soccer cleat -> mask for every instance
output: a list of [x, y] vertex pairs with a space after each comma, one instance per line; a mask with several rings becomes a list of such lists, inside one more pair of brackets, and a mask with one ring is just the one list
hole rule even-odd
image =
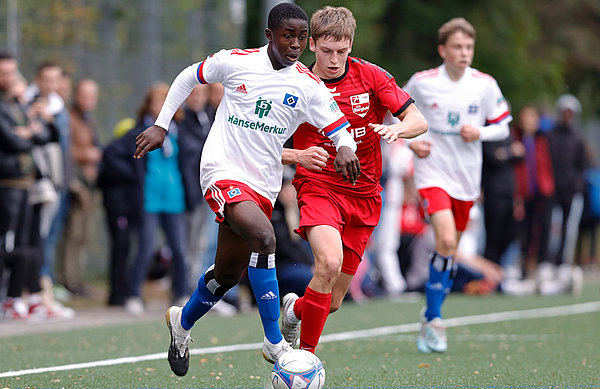
[[284, 338], [290, 345], [293, 349], [297, 344], [299, 336], [300, 325], [300, 321], [298, 319], [295, 324], [290, 318], [290, 316], [295, 317], [293, 309], [295, 302], [299, 297], [294, 293], [287, 293], [283, 298], [283, 312], [281, 316], [281, 327], [280, 325], [281, 332]]
[[172, 306], [166, 311], [165, 318], [171, 336], [171, 340], [168, 352], [168, 361], [173, 372], [174, 373], [179, 376], [183, 376], [187, 373], [189, 366], [189, 353], [190, 331], [183, 329], [180, 323], [181, 321], [182, 307]]
[[418, 351], [422, 353], [440, 352], [441, 353], [447, 351], [447, 339], [445, 327], [441, 318], [437, 317], [430, 321], [429, 322], [425, 316], [426, 307], [421, 310], [421, 329], [417, 337], [416, 344]]
[[447, 339], [445, 326], [442, 319], [438, 317], [424, 324], [424, 336], [427, 347], [432, 351], [442, 353], [447, 350]]
[[285, 339], [282, 339], [278, 344], [272, 344], [265, 336], [263, 346], [263, 356], [266, 361], [270, 363], [275, 364], [280, 357], [285, 353], [293, 350]]
[[418, 335], [417, 334], [416, 344], [417, 350], [422, 353], [431, 353], [431, 349], [428, 347], [425, 339], [427, 319], [424, 317], [425, 308], [424, 308], [421, 313], [421, 329]]

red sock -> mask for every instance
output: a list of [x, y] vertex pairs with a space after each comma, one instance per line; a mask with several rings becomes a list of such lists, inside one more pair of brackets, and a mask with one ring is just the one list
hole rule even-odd
[[295, 301], [293, 308], [295, 316], [299, 319], [302, 320], [303, 305], [304, 301], [304, 296], [300, 297]]
[[[324, 327], [331, 305], [331, 293], [323, 293], [317, 292], [307, 287], [305, 295], [303, 297], [303, 301], [300, 306], [302, 316], [300, 338], [300, 348], [314, 353]], [[298, 317], [295, 306], [295, 314]]]

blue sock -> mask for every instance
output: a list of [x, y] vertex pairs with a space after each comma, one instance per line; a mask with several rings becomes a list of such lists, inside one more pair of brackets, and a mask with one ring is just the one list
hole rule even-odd
[[427, 306], [425, 316], [429, 321], [437, 317], [442, 317], [441, 312], [441, 307], [446, 296], [449, 292], [453, 281], [451, 277], [453, 263], [452, 256], [444, 257], [435, 252], [432, 257], [430, 268], [429, 280], [426, 284], [425, 290]]
[[254, 293], [257, 303], [266, 338], [273, 344], [279, 343], [283, 338], [279, 328], [280, 302], [279, 292], [275, 266], [275, 254], [265, 254], [251, 253], [250, 262], [248, 269], [248, 277]]
[[214, 278], [213, 265], [200, 278], [196, 289], [184, 307], [182, 312], [181, 321], [182, 327], [187, 330], [191, 329], [195, 322], [207, 313], [217, 302], [221, 300], [226, 290], [218, 284]]

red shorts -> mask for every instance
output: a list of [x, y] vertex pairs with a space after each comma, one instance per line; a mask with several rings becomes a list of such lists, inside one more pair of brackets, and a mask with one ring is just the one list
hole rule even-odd
[[273, 209], [272, 201], [257, 193], [247, 185], [238, 181], [230, 180], [219, 180], [209, 186], [204, 196], [211, 209], [216, 215], [216, 221], [221, 223], [224, 222], [224, 212], [225, 204], [231, 204], [246, 201], [252, 201], [262, 210], [270, 221]]
[[462, 201], [450, 197], [446, 191], [438, 187], [427, 188], [419, 189], [419, 193], [423, 200], [422, 204], [424, 212], [428, 215], [431, 215], [441, 210], [450, 209], [454, 217], [456, 229], [461, 232], [465, 230], [469, 219], [469, 213], [474, 201]]
[[328, 225], [337, 229], [341, 235], [343, 246], [343, 262], [341, 271], [350, 275], [355, 275], [369, 239], [380, 218], [382, 201], [379, 195], [368, 197], [353, 196], [340, 193], [318, 184], [307, 182], [303, 182], [296, 188], [298, 192], [297, 196], [300, 213], [300, 221], [299, 228], [294, 231], [307, 241], [306, 228], [321, 225]]

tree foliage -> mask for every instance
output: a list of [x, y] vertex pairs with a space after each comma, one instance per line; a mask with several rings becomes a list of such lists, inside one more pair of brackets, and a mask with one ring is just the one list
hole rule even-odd
[[[600, 15], [600, 3], [596, 0], [557, 0], [550, 2], [543, 0], [445, 0], [411, 1], [371, 0], [367, 1], [331, 1], [330, 5], [348, 7], [355, 15], [358, 25], [352, 54], [374, 62], [390, 71], [401, 85], [416, 71], [437, 66], [442, 62], [437, 53], [437, 29], [452, 17], [463, 16], [477, 28], [476, 52], [473, 66], [495, 77], [515, 111], [527, 102], [550, 107], [560, 94], [570, 92], [581, 98], [585, 115], [600, 115]], [[310, 14], [324, 5], [322, 1], [312, 0], [297, 0], [298, 4]], [[309, 53], [302, 58], [306, 62], [312, 62], [314, 57]]]

